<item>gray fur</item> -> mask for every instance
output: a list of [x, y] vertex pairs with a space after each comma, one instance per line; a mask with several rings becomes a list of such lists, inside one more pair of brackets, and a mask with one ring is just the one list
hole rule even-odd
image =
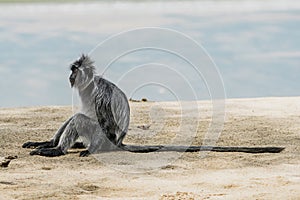
[[[89, 56], [83, 55], [70, 66], [72, 71], [70, 78], [71, 86], [76, 88], [80, 97], [81, 103], [81, 108], [80, 112], [74, 115], [63, 124], [54, 136], [49, 142], [36, 143], [32, 142], [25, 143], [22, 147], [40, 147], [31, 152], [31, 155], [57, 156], [59, 150], [61, 154], [66, 154], [68, 149], [80, 138], [88, 149], [89, 153], [83, 152], [83, 156], [100, 151], [107, 151], [117, 149], [122, 146], [122, 142], [127, 132], [130, 118], [130, 109], [126, 95], [114, 84], [95, 74], [95, 67]], [[51, 154], [51, 149], [56, 153]]]

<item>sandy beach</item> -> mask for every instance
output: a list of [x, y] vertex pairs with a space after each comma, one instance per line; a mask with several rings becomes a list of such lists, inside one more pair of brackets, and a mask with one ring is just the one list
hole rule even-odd
[[[300, 97], [280, 98], [232, 99], [226, 101], [226, 113], [224, 129], [217, 141], [216, 146], [277, 146], [286, 148], [283, 152], [276, 154], [216, 153], [192, 153], [158, 152], [143, 154], [124, 152], [109, 152], [87, 157], [79, 157], [80, 149], [73, 149], [65, 156], [50, 158], [29, 155], [30, 149], [21, 148], [23, 143], [29, 141], [43, 141], [51, 138], [55, 132], [66, 119], [72, 115], [72, 107], [52, 106], [44, 107], [0, 108], [0, 161], [9, 156], [17, 156], [17, 160], [13, 158], [7, 167], [0, 167], [0, 199], [73, 199], [161, 199], [165, 200], [188, 199], [300, 199]], [[171, 102], [130, 102], [132, 113], [130, 129], [124, 143], [137, 144], [173, 144], [188, 143], [189, 133], [196, 129], [191, 145], [201, 145], [211, 121], [210, 112], [212, 107], [208, 101], [199, 102], [201, 109], [199, 121], [195, 121], [193, 110], [181, 120], [179, 107]], [[180, 127], [186, 131], [187, 136], [175, 137], [176, 133]]]

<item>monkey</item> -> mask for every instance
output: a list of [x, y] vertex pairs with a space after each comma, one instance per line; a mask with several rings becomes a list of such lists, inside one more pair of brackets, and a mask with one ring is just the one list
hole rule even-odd
[[[82, 158], [91, 154], [107, 151], [115, 151], [120, 150], [138, 153], [147, 153], [157, 151], [197, 152], [198, 151], [233, 152], [256, 153], [279, 153], [285, 148], [281, 147], [230, 147], [208, 146], [180, 146], [150, 145], [146, 146], [132, 145], [127, 145], [122, 142], [127, 134], [130, 120], [130, 109], [127, 97], [123, 91], [113, 83], [96, 74], [96, 68], [94, 63], [88, 55], [82, 54], [83, 55], [70, 65], [71, 75], [70, 73], [69, 80], [71, 87], [77, 89], [81, 102], [81, 110], [72, 116], [58, 129], [53, 138], [48, 141], [42, 142], [27, 142], [23, 144], [22, 148], [36, 148], [30, 152], [30, 155], [37, 155], [51, 157], [65, 155], [72, 146], [82, 146], [87, 149], [79, 153]], [[77, 142], [80, 138], [82, 144]]]
[[80, 138], [84, 141], [84, 146], [89, 149], [80, 153], [80, 156], [86, 156], [93, 152], [100, 150], [106, 151], [113, 150], [121, 146], [123, 139], [128, 131], [130, 110], [126, 95], [114, 84], [97, 75], [93, 62], [88, 56], [82, 55], [79, 59], [72, 63], [70, 67], [71, 72], [69, 79], [71, 86], [76, 88], [80, 97], [81, 103], [81, 111], [70, 118], [60, 127], [54, 136], [50, 141], [42, 142], [28, 142], [23, 144], [23, 148], [38, 147], [37, 149], [31, 152], [31, 155], [57, 156], [65, 154], [70, 147], [75, 144], [76, 140]]

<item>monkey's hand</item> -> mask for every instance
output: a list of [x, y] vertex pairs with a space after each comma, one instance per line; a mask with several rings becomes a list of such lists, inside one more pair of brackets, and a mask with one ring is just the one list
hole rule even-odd
[[54, 147], [54, 145], [53, 141], [48, 141], [44, 142], [27, 142], [22, 145], [23, 148], [50, 148]]
[[30, 155], [37, 155], [49, 157], [54, 157], [64, 155], [63, 151], [59, 148], [55, 147], [57, 148], [48, 148], [36, 149], [30, 152]]

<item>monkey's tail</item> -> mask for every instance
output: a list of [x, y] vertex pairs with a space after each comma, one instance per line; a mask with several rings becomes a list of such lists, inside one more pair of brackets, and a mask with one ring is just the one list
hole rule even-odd
[[285, 149], [284, 147], [228, 147], [208, 146], [173, 146], [153, 145], [145, 146], [131, 145], [121, 144], [123, 145], [119, 147], [123, 150], [136, 153], [146, 153], [158, 151], [159, 152], [167, 151], [186, 152], [195, 152], [204, 151], [225, 152], [236, 152], [251, 153], [255, 154], [256, 153], [279, 153]]

